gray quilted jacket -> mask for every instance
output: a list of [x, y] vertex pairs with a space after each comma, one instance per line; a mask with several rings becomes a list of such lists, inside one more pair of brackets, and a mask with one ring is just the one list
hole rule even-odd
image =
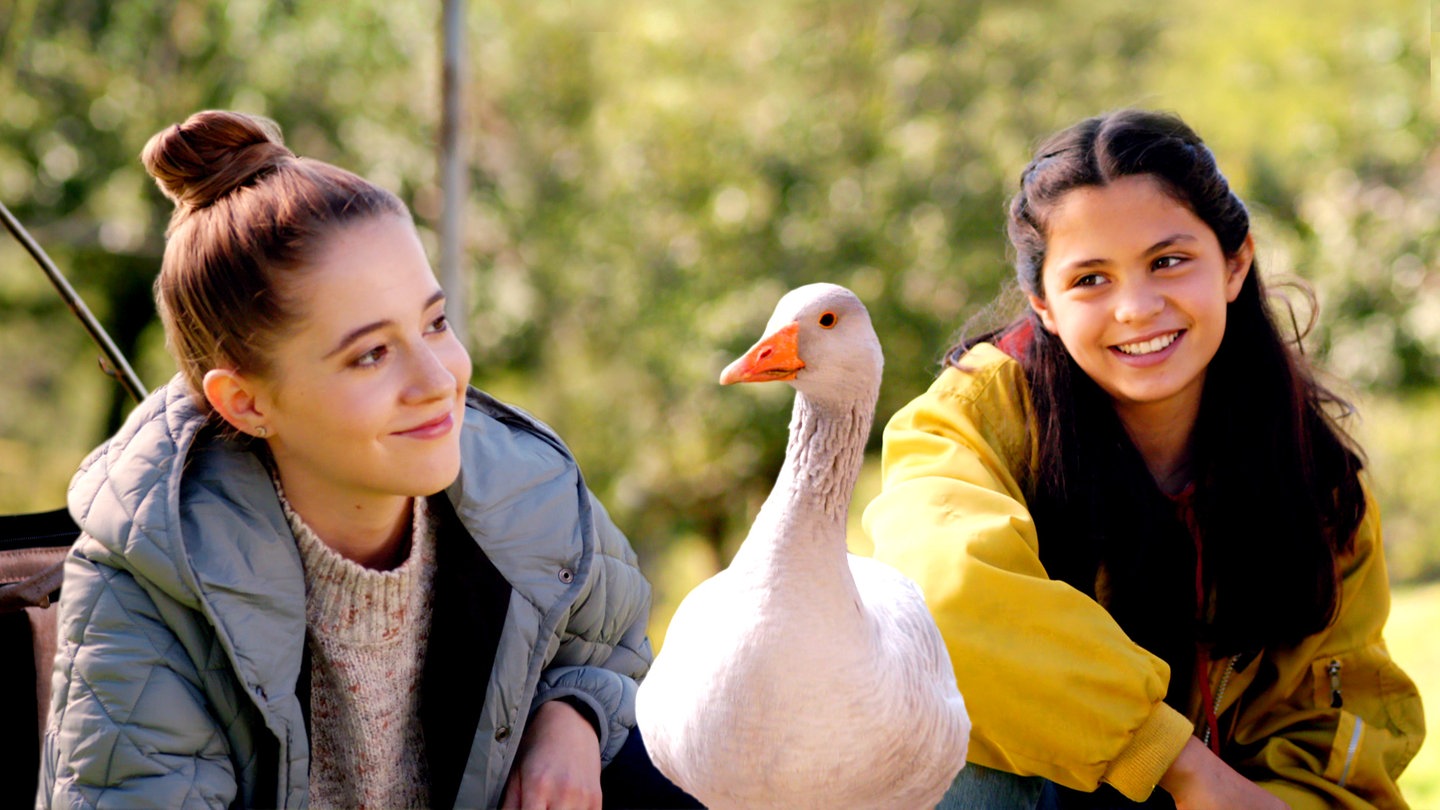
[[[264, 467], [254, 454], [216, 434], [191, 405], [182, 382], [176, 380], [148, 397], [113, 438], [89, 456], [71, 484], [70, 511], [84, 531], [66, 562], [51, 712], [43, 746], [39, 807], [305, 807], [308, 799], [308, 746], [303, 698], [305, 589], [300, 558]], [[462, 438], [462, 472], [445, 494], [464, 529], [511, 588], [490, 672], [446, 667], [453, 691], [484, 690], [468, 752], [454, 749], [456, 807], [496, 807], [529, 715], [541, 702], [562, 697], [583, 704], [597, 722], [603, 760], [613, 758], [633, 725], [636, 684], [652, 658], [645, 633], [651, 591], [626, 540], [586, 488], [570, 453], [553, 433], [525, 414], [471, 390]]]

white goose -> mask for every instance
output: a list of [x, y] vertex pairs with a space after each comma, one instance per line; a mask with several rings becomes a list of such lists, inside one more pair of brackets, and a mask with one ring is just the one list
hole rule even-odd
[[890, 566], [846, 553], [846, 515], [873, 419], [884, 359], [865, 306], [847, 289], [832, 284], [812, 284], [782, 297], [761, 341], [722, 372], [721, 383], [787, 380], [797, 391], [784, 467], [730, 567], [696, 587], [682, 602], [669, 625], [663, 647], [638, 693], [637, 720], [654, 762], [667, 777], [712, 809], [934, 808], [964, 763], [970, 726], [948, 654], [917, 587]]

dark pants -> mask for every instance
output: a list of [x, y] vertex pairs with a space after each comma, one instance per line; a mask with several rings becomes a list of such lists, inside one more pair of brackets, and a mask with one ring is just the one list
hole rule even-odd
[[687, 810], [704, 807], [677, 787], [655, 768], [648, 755], [640, 732], [638, 728], [632, 730], [621, 750], [601, 774], [604, 810]]
[[1041, 777], [1024, 777], [967, 762], [936, 810], [1085, 810], [1174, 810], [1175, 806], [1168, 793], [1157, 788], [1148, 800], [1142, 803], [1133, 802], [1105, 784], [1092, 793], [1078, 791], [1058, 785]]

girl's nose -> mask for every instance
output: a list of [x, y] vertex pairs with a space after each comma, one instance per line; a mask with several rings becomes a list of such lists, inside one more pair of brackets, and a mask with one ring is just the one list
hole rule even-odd
[[1143, 322], [1161, 313], [1165, 306], [1164, 297], [1150, 283], [1140, 282], [1126, 285], [1120, 292], [1115, 312], [1116, 320], [1123, 323], [1132, 323]]
[[413, 353], [412, 379], [406, 389], [408, 398], [414, 401], [425, 401], [453, 396], [457, 383], [455, 378], [434, 348], [423, 344]]

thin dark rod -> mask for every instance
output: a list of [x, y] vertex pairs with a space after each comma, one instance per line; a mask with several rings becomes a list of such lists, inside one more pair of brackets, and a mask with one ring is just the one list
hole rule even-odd
[[439, 167], [442, 201], [439, 229], [440, 249], [440, 279], [448, 299], [446, 307], [451, 327], [462, 344], [472, 349], [470, 341], [469, 307], [470, 289], [464, 269], [463, 240], [468, 183], [463, 102], [466, 94], [465, 0], [443, 0], [442, 97]]
[[0, 216], [4, 221], [6, 227], [25, 248], [42, 268], [65, 302], [103, 352], [108, 363], [105, 372], [116, 379], [132, 398], [138, 403], [149, 393], [124, 356], [90, 311], [79, 295], [43, 250], [4, 204], [0, 202]]

